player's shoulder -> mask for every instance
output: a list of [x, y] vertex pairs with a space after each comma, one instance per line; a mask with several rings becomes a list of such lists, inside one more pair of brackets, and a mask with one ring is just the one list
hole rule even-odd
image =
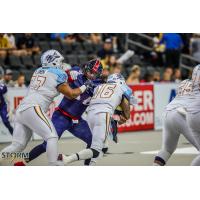
[[132, 92], [133, 93], [131, 88], [126, 84], [118, 84], [118, 85], [122, 91], [124, 95], [129, 96], [131, 96]]
[[66, 72], [61, 69], [54, 67], [48, 67], [50, 68], [46, 68], [47, 72], [50, 74], [55, 75], [55, 78], [60, 80], [61, 78], [61, 82], [65, 82], [67, 80], [68, 76]]
[[54, 67], [41, 67], [37, 69], [35, 73], [38, 74], [46, 74], [47, 76], [47, 78], [51, 79], [56, 80], [58, 84], [60, 84], [66, 82], [67, 82], [68, 76], [65, 71], [64, 71], [61, 69]]
[[62, 69], [51, 67], [49, 67], [47, 70], [47, 72], [54, 74], [58, 76], [64, 76], [62, 75], [67, 76], [67, 75]]

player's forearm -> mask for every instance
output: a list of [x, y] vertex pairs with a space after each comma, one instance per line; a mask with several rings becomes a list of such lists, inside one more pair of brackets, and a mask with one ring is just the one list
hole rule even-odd
[[84, 90], [81, 88], [82, 86], [79, 88], [73, 89], [66, 83], [62, 83], [64, 84], [59, 85], [57, 89], [59, 92], [65, 96], [70, 99], [73, 99], [79, 96]]
[[70, 99], [75, 99], [76, 98], [85, 91], [86, 87], [84, 85], [78, 88], [69, 90], [65, 95], [66, 96]]
[[124, 98], [121, 104], [122, 110], [123, 110], [123, 114], [122, 115], [128, 120], [130, 117], [130, 105], [129, 101], [125, 98]]
[[74, 89], [73, 89], [67, 84], [65, 83], [63, 84], [59, 86], [58, 85], [58, 89], [57, 87], [58, 91], [68, 98], [70, 99], [74, 99], [76, 98], [86, 90], [86, 86], [84, 85], [81, 86], [81, 87]]
[[130, 109], [126, 109], [123, 114], [124, 117], [128, 120], [130, 117]]

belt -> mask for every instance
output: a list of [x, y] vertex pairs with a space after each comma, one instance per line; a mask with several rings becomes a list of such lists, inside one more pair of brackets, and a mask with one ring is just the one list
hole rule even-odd
[[73, 116], [67, 112], [58, 107], [57, 108], [56, 106], [55, 111], [59, 111], [64, 115], [74, 120], [78, 120], [79, 118]]

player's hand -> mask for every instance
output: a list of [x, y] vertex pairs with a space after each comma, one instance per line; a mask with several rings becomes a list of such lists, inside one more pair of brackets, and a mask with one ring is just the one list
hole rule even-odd
[[119, 125], [123, 124], [128, 120], [122, 115], [120, 115], [119, 118], [120, 118], [118, 122]]
[[79, 72], [72, 70], [71, 71], [70, 69], [69, 74], [72, 80], [77, 80], [77, 78], [79, 74]]
[[87, 80], [84, 84], [86, 87], [86, 92], [93, 92], [95, 86], [93, 82], [91, 80]]

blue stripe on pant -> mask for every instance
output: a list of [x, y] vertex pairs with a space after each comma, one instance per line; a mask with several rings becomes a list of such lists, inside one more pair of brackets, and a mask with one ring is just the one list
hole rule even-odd
[[[89, 127], [86, 121], [81, 118], [77, 124], [73, 124], [72, 119], [63, 115], [60, 111], [56, 111], [53, 113], [52, 120], [59, 138], [62, 136], [63, 132], [67, 130], [73, 134], [76, 137], [80, 139], [86, 143], [88, 148], [89, 147], [90, 147], [92, 140], [92, 135]], [[29, 154], [29, 161], [30, 161], [36, 158], [43, 153], [46, 152], [46, 142], [44, 141], [43, 143], [37, 146], [34, 149], [33, 148]]]

